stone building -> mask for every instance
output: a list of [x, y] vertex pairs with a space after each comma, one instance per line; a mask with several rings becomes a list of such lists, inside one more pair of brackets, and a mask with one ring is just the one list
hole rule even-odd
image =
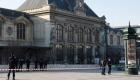
[[23, 59], [29, 58], [33, 61], [36, 59], [41, 59], [41, 58], [50, 60], [49, 61], [49, 63], [60, 64], [65, 64], [63, 63], [72, 64], [93, 64], [96, 56], [100, 56], [101, 59], [103, 57], [102, 56], [105, 52], [105, 38], [104, 33], [105, 21], [103, 20], [94, 13], [83, 0], [27, 0], [16, 10], [11, 10], [0, 8], [0, 41], [0, 47], [1, 45], [0, 52], [0, 61], [2, 64], [7, 63], [8, 58], [10, 55], [11, 51], [19, 58], [25, 58]]
[[123, 59], [125, 55], [124, 52], [124, 46], [123, 35], [123, 31], [119, 29], [115, 28], [108, 27], [107, 32], [107, 57], [111, 58], [113, 63], [114, 64], [118, 64], [119, 63], [119, 59], [120, 61], [122, 57]]

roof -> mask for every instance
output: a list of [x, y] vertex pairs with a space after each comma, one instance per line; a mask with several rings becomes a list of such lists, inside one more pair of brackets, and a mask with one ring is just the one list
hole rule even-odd
[[[130, 26], [128, 25], [126, 26], [115, 26], [115, 28], [121, 29], [128, 28]], [[131, 25], [132, 28], [140, 28], [140, 25]]]
[[107, 26], [109, 31], [114, 31], [112, 32], [119, 33], [117, 32], [123, 33], [123, 31], [117, 28], [113, 28], [109, 26]]
[[1, 14], [7, 18], [12, 20], [17, 18], [21, 16], [23, 16], [30, 20], [29, 18], [29, 14], [22, 12], [18, 12], [20, 11], [13, 10], [2, 8], [0, 8], [0, 14]]
[[[74, 9], [76, 5], [76, 0], [27, 0], [17, 9], [21, 11], [36, 9], [41, 8], [46, 5], [51, 4], [55, 5], [58, 9], [64, 10], [72, 12], [74, 12]], [[84, 7], [86, 12], [86, 15], [89, 16], [98, 17], [94, 12], [94, 11], [90, 9], [86, 3], [84, 3]]]

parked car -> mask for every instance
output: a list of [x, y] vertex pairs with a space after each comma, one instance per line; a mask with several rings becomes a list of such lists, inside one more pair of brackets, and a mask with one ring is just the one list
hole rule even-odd
[[120, 60], [118, 65], [117, 66], [117, 70], [122, 71], [126, 70], [125, 69], [125, 60]]

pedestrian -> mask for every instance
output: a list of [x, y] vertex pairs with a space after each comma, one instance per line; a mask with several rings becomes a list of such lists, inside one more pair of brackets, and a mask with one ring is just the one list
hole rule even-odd
[[11, 71], [12, 71], [13, 75], [13, 80], [15, 80], [15, 70], [14, 70], [16, 67], [16, 58], [12, 53], [10, 58], [9, 56], [9, 71], [7, 77], [8, 75], [8, 80], [9, 80]]
[[19, 70], [20, 68], [22, 72], [24, 61], [23, 59], [19, 59]]
[[48, 59], [44, 60], [44, 69], [47, 69], [48, 60], [46, 60]]
[[38, 60], [36, 59], [34, 63], [35, 65], [35, 69], [39, 68], [38, 67]]
[[39, 63], [40, 67], [41, 72], [43, 68], [43, 59], [40, 59]]
[[108, 74], [111, 74], [112, 66], [111, 59], [109, 58], [107, 62], [108, 64]]
[[19, 60], [20, 59], [16, 58], [15, 64], [16, 68], [15, 66], [16, 71], [19, 71], [17, 70], [19, 67]]
[[30, 66], [30, 59], [27, 59], [26, 62], [26, 70], [27, 68], [29, 72]]
[[106, 64], [107, 62], [105, 58], [102, 62], [102, 75], [105, 75]]

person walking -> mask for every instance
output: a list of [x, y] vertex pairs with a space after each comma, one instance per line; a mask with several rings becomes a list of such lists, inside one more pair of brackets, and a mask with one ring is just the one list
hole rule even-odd
[[34, 63], [35, 66], [34, 67], [36, 70], [38, 67], [38, 60], [36, 59]]
[[105, 58], [102, 62], [102, 75], [105, 75], [106, 64], [107, 62]]
[[27, 59], [26, 62], [26, 70], [27, 68], [29, 72], [30, 66], [30, 59]]
[[7, 77], [8, 75], [8, 80], [9, 80], [11, 71], [12, 71], [13, 75], [13, 80], [15, 80], [15, 70], [14, 70], [16, 67], [16, 58], [12, 53], [10, 58], [9, 56], [9, 71]]
[[19, 68], [21, 72], [23, 68], [24, 60], [23, 59], [19, 59]]
[[45, 60], [44, 61], [44, 69], [48, 70], [47, 69], [48, 60], [47, 59]]
[[39, 62], [40, 67], [40, 71], [44, 70], [43, 69], [43, 62], [44, 64], [42, 57]]
[[111, 74], [112, 66], [111, 59], [109, 58], [107, 62], [108, 64], [108, 74], [110, 75]]

